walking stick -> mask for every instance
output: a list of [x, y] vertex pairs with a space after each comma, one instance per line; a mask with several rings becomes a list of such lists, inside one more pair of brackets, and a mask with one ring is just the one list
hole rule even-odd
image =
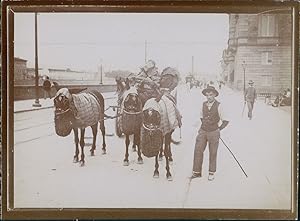
[[246, 100], [244, 103], [242, 114], [242, 116], [243, 116], [246, 104]]
[[185, 196], [183, 202], [183, 206], [182, 204], [183, 208], [187, 200], [189, 193], [192, 179], [193, 178], [189, 177], [188, 185], [187, 189], [185, 193]]
[[230, 149], [226, 144], [220, 136], [220, 138], [221, 140], [226, 147], [230, 152], [234, 158], [235, 160], [238, 164], [241, 169], [245, 175], [247, 177], [248, 177], [246, 173], [236, 158]]

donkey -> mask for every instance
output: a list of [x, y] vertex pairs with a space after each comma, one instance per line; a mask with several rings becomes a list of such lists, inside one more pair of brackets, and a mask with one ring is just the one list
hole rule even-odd
[[173, 161], [172, 157], [171, 148], [172, 134], [177, 126], [181, 126], [181, 120], [174, 103], [166, 96], [168, 95], [163, 95], [159, 101], [156, 99], [152, 98], [147, 101], [143, 109], [143, 120], [141, 140], [141, 145], [142, 153], [147, 157], [155, 157], [155, 169], [153, 177], [158, 179], [159, 175], [159, 170], [158, 172], [159, 165], [158, 160], [163, 158], [163, 152], [166, 160], [166, 169], [167, 171], [166, 176], [169, 181], [172, 181], [172, 176], [170, 172], [169, 164]]
[[130, 142], [129, 136], [134, 134], [133, 147], [132, 145], [133, 151], [136, 151], [136, 146], [137, 148], [138, 160], [138, 164], [143, 164], [143, 160], [141, 156], [140, 145], [140, 133], [142, 122], [142, 102], [138, 94], [137, 90], [134, 86], [130, 86], [129, 80], [127, 78], [125, 85], [122, 89], [122, 94], [119, 98], [121, 106], [121, 124], [121, 129], [125, 136], [125, 140], [126, 150], [123, 165], [128, 167], [129, 163], [128, 157], [129, 157], [128, 149]]
[[[96, 143], [97, 131], [98, 123], [100, 123], [100, 129], [102, 133], [103, 140], [102, 149], [102, 153], [106, 154], [105, 132], [104, 117], [104, 99], [102, 95], [97, 91], [93, 91], [85, 93], [78, 93], [83, 90], [62, 88], [58, 90], [54, 99], [55, 113], [55, 129], [57, 134], [64, 137], [70, 134], [73, 129], [75, 141], [75, 153], [73, 162], [77, 164], [78, 160], [79, 151], [78, 144], [79, 142], [81, 149], [80, 166], [85, 166], [85, 161], [84, 148], [85, 144], [84, 140], [85, 130], [86, 127], [91, 127], [93, 135], [93, 141], [92, 146], [90, 150], [92, 156], [94, 156], [94, 152], [96, 148]], [[78, 135], [78, 129], [80, 129], [80, 141]]]

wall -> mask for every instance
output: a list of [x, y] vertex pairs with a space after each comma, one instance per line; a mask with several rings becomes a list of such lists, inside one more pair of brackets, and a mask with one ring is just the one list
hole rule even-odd
[[[287, 46], [270, 47], [268, 46], [263, 47], [261, 46], [244, 47], [240, 46], [236, 54], [235, 67], [235, 80], [234, 84], [235, 88], [242, 90], [243, 88], [244, 76], [243, 72], [242, 61], [245, 60], [246, 64], [245, 74], [246, 78], [246, 87], [249, 80], [253, 80], [257, 89], [263, 91], [278, 92], [283, 90], [287, 88], [291, 88], [291, 47]], [[264, 51], [272, 51], [272, 64], [268, 65], [264, 64], [261, 64], [261, 53]], [[264, 76], [270, 76], [271, 80], [270, 85], [265, 85], [264, 80]]]
[[20, 61], [15, 59], [14, 62], [14, 80], [21, 80], [26, 78], [27, 72], [26, 61]]
[[[238, 14], [238, 16], [232, 14], [229, 18], [229, 22], [230, 26], [228, 48], [226, 51], [225, 58], [228, 66], [224, 66], [224, 74], [230, 74], [230, 62], [233, 61], [234, 77], [234, 82], [227, 81], [230, 86], [239, 90], [243, 90], [244, 84], [244, 72], [242, 64], [244, 60], [246, 64], [245, 75], [246, 88], [249, 80], [253, 80], [258, 91], [267, 92], [278, 92], [291, 87], [292, 74], [291, 69], [291, 18], [287, 15], [281, 15], [277, 14], [275, 18], [277, 25], [275, 28], [275, 35], [272, 37], [264, 37], [260, 36], [259, 28], [260, 16], [249, 14]], [[272, 52], [272, 64], [263, 64], [262, 59], [262, 52]], [[234, 55], [233, 59], [231, 59], [230, 52], [232, 51]]]
[[[14, 86], [14, 100], [18, 100], [35, 99], [35, 86], [29, 85], [27, 86]], [[105, 92], [112, 92], [116, 91], [116, 85], [112, 85], [114, 84], [110, 85], [64, 85], [60, 85], [60, 87], [75, 88], [89, 88], [86, 90], [96, 90], [102, 93]], [[43, 98], [44, 96], [44, 91], [42, 86], [38, 86], [38, 90], [39, 98]], [[56, 94], [56, 90], [53, 86], [51, 89], [51, 96], [53, 96]]]

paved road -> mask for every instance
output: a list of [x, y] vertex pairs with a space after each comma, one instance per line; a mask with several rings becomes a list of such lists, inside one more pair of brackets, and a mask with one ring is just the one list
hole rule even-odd
[[[144, 158], [144, 165], [137, 164], [137, 153], [129, 152], [130, 165], [126, 168], [123, 163], [125, 149], [124, 138], [119, 138], [115, 136], [107, 136], [107, 155], [101, 155], [102, 137], [98, 134], [96, 156], [89, 156], [89, 151], [92, 141], [91, 129], [86, 130], [86, 166], [82, 168], [72, 162], [74, 153], [73, 135], [63, 138], [55, 135], [53, 119], [53, 109], [48, 109], [14, 114], [15, 148], [15, 207], [76, 208], [148, 208], [218, 208], [255, 209], [290, 209], [291, 183], [291, 117], [289, 112], [268, 106], [261, 101], [257, 102], [253, 120], [249, 121], [246, 117], [241, 115], [243, 105], [240, 94], [226, 88], [222, 89], [218, 98], [225, 107], [230, 124], [221, 134], [223, 139], [235, 154], [248, 175], [247, 179], [224, 145], [220, 143], [218, 155], [218, 169], [215, 180], [211, 182], [207, 181], [208, 159], [208, 151], [205, 155], [202, 178], [196, 179], [188, 186], [188, 178], [191, 174], [194, 144], [197, 131], [199, 127], [198, 112], [200, 106], [204, 99], [199, 89], [188, 90], [182, 86], [178, 92], [178, 104], [183, 116], [182, 138], [180, 144], [172, 146], [174, 161], [171, 170], [173, 177], [173, 181], [167, 181], [165, 177], [165, 161], [160, 162], [160, 179], [152, 178], [154, 167], [154, 158]], [[114, 121], [109, 119], [106, 123], [107, 133], [114, 134]], [[107, 101], [106, 106], [113, 105], [116, 101], [111, 99]], [[174, 139], [179, 139], [179, 129], [174, 134]], [[111, 109], [107, 114], [114, 115]]]

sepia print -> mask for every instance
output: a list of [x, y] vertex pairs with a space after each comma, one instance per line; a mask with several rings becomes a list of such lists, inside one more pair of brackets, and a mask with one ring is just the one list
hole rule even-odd
[[119, 218], [123, 217], [146, 218], [166, 217], [171, 218], [238, 218], [240, 213], [244, 218], [295, 217], [296, 187], [296, 119], [297, 75], [296, 65], [298, 38], [295, 34], [299, 28], [296, 21], [298, 14], [294, 4], [268, 4], [260, 8], [250, 5], [233, 9], [227, 6], [218, 10], [208, 4], [207, 9], [183, 7], [159, 4], [151, 9], [144, 1], [140, 6], [116, 7], [101, 5], [68, 7], [68, 3], [61, 5], [15, 5], [6, 8], [7, 30], [5, 52], [2, 76], [4, 90], [2, 110], [5, 134], [2, 153], [5, 160], [3, 185], [5, 202], [2, 208], [5, 218], [28, 217], [45, 217], [47, 213], [53, 218]]

